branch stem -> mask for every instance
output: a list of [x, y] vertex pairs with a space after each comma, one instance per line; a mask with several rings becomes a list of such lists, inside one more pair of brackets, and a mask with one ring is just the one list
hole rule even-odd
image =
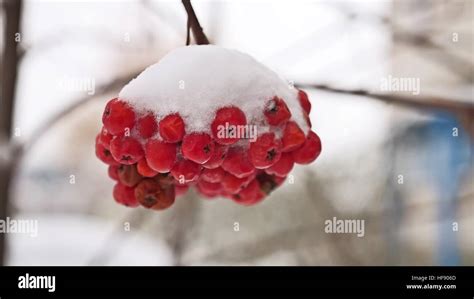
[[192, 31], [195, 40], [197, 45], [205, 45], [210, 44], [210, 43], [201, 26], [193, 8], [190, 0], [182, 0], [183, 5], [187, 13], [188, 17], [188, 22]]

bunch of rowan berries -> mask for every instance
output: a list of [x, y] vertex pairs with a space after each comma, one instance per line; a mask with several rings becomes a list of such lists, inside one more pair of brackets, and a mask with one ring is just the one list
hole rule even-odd
[[[309, 164], [317, 158], [321, 151], [321, 142], [317, 134], [310, 130], [306, 134], [292, 118], [290, 110], [283, 99], [277, 96], [268, 98], [261, 114], [261, 125], [268, 129], [253, 140], [246, 140], [234, 134], [220, 134], [222, 128], [235, 128], [249, 125], [245, 114], [238, 106], [225, 106], [216, 110], [208, 132], [188, 132], [186, 122], [178, 112], [160, 118], [152, 111], [136, 111], [127, 101], [116, 98], [109, 101], [103, 114], [103, 128], [96, 138], [96, 155], [100, 160], [109, 165], [108, 174], [116, 183], [112, 194], [118, 203], [131, 207], [141, 206], [157, 210], [166, 209], [174, 203], [176, 197], [185, 193], [193, 185], [205, 198], [226, 197], [242, 205], [252, 205], [261, 201], [277, 187], [281, 185], [295, 164]], [[298, 99], [308, 126], [312, 128], [309, 118], [311, 104], [306, 93], [299, 89]]]

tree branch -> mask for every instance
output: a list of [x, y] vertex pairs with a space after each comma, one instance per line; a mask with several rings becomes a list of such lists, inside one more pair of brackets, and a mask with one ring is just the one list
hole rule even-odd
[[297, 88], [311, 88], [334, 93], [341, 94], [359, 96], [363, 96], [384, 102], [388, 104], [393, 104], [426, 111], [430, 109], [435, 110], [441, 110], [450, 112], [456, 115], [459, 119], [472, 138], [474, 138], [474, 104], [472, 101], [468, 102], [464, 102], [435, 96], [420, 96], [412, 97], [407, 95], [384, 93], [374, 93], [361, 89], [355, 89], [353, 90], [337, 88], [322, 84], [312, 84], [296, 83], [293, 85]]
[[190, 29], [191, 31], [190, 23], [190, 19], [188, 16], [187, 20], [187, 24], [186, 28], [187, 26], [186, 33], [186, 45], [187, 47], [190, 43]]
[[302, 84], [296, 83], [294, 87], [301, 88], [311, 88], [334, 93], [359, 96], [363, 96], [382, 101], [387, 103], [400, 105], [414, 108], [433, 109], [438, 109], [445, 110], [456, 113], [474, 113], [474, 105], [473, 103], [457, 101], [439, 97], [432, 96], [428, 97], [424, 96], [420, 96], [412, 97], [404, 95], [378, 93], [374, 93], [361, 89], [355, 89], [353, 90], [337, 88], [321, 84]]
[[188, 17], [188, 21], [190, 25], [195, 40], [197, 45], [203, 45], [210, 44], [210, 43], [207, 37], [204, 33], [202, 28], [191, 4], [190, 0], [182, 0], [182, 3], [187, 13]]
[[[2, 71], [2, 82], [0, 108], [0, 143], [7, 143], [11, 141], [12, 123], [13, 116], [19, 57], [17, 50], [18, 44], [15, 40], [15, 35], [20, 32], [20, 27], [22, 0], [6, 0], [2, 3], [6, 18], [6, 22], [4, 37], [4, 45]], [[0, 166], [0, 219], [5, 219], [8, 215], [8, 209], [10, 197], [10, 189], [12, 178], [13, 164], [11, 160]], [[0, 265], [5, 265], [6, 241], [5, 234], [0, 232]]]

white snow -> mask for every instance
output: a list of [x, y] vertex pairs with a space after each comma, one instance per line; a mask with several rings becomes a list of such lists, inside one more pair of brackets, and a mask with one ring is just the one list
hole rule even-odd
[[157, 63], [148, 67], [141, 74], [126, 85], [119, 94], [119, 98], [128, 102], [139, 112], [150, 110], [156, 112], [158, 120], [169, 114], [179, 112], [186, 124], [186, 132], [210, 132], [210, 125], [214, 117], [214, 113], [219, 108], [232, 105], [240, 108], [246, 115], [248, 124], [258, 125], [258, 135], [268, 130], [268, 125], [261, 123], [264, 119], [263, 110], [266, 102], [274, 96], [282, 98], [286, 103], [292, 114], [292, 118], [306, 133], [309, 129], [304, 118], [297, 96], [297, 90], [274, 72], [263, 65], [250, 56], [241, 52], [212, 45], [184, 46], [170, 52]]
[[33, 236], [29, 233], [10, 233], [8, 237], [8, 266], [49, 266], [88, 265], [101, 252], [107, 253], [106, 258], [97, 260], [95, 265], [148, 266], [168, 266], [173, 264], [173, 254], [169, 246], [162, 240], [153, 238], [142, 231], [133, 227], [129, 230], [125, 230], [116, 233], [117, 226], [123, 226], [122, 222], [107, 221], [97, 217], [71, 213], [22, 213], [15, 215], [15, 219], [37, 221], [37, 236]]

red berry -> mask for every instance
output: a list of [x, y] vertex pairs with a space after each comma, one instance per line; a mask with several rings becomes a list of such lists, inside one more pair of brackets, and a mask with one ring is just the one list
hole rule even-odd
[[239, 178], [243, 178], [248, 176], [254, 173], [255, 169], [249, 159], [247, 152], [243, 148], [239, 147], [234, 147], [229, 149], [226, 157], [221, 166], [224, 170]]
[[309, 100], [308, 95], [303, 90], [299, 90], [298, 93], [298, 98], [301, 106], [306, 114], [309, 115], [311, 110], [311, 104]]
[[283, 133], [282, 142], [282, 147], [281, 151], [283, 152], [287, 152], [292, 151], [298, 148], [305, 142], [306, 138], [304, 133], [300, 127], [294, 122], [293, 121], [289, 121], [286, 125], [286, 126]]
[[221, 194], [215, 192], [211, 192], [201, 188], [201, 187], [198, 186], [196, 187], [200, 194], [205, 198], [209, 199], [213, 199], [219, 195]]
[[273, 175], [281, 177], [286, 177], [286, 176], [292, 169], [294, 165], [294, 163], [293, 158], [291, 153], [283, 153], [280, 159], [273, 165], [265, 170], [265, 172], [271, 175]]
[[164, 141], [174, 143], [181, 141], [185, 133], [185, 125], [183, 119], [177, 114], [172, 114], [163, 118], [159, 123], [159, 130], [160, 134]]
[[115, 98], [108, 102], [105, 108], [102, 118], [103, 123], [108, 132], [114, 135], [119, 135], [123, 133], [127, 128], [130, 130], [133, 128], [135, 120], [135, 113], [130, 105], [125, 102]]
[[180, 185], [176, 184], [175, 187], [175, 192], [176, 196], [180, 196], [186, 194], [189, 189], [189, 186], [187, 185]]
[[318, 157], [321, 152], [322, 148], [321, 141], [318, 135], [312, 131], [310, 131], [305, 142], [302, 147], [292, 152], [292, 155], [295, 163], [302, 164], [308, 164], [314, 161]]
[[190, 133], [192, 134], [185, 135], [182, 142], [181, 149], [183, 156], [188, 159], [199, 164], [202, 164], [209, 161], [214, 152], [215, 145], [211, 138], [212, 137], [205, 133]]
[[196, 188], [199, 192], [202, 195], [207, 198], [214, 198], [219, 195], [220, 195], [222, 187], [220, 184], [206, 182], [202, 181], [203, 182], [199, 182], [196, 186]]
[[129, 207], [136, 207], [138, 206], [138, 202], [136, 199], [135, 195], [134, 188], [126, 186], [120, 183], [118, 183], [114, 186], [113, 191], [113, 196], [116, 202]]
[[305, 114], [304, 113], [304, 117], [307, 124], [310, 129], [312, 126], [312, 125], [309, 115]]
[[173, 185], [167, 186], [162, 186], [156, 181], [152, 179], [145, 179], [139, 183], [135, 189], [135, 196], [137, 200], [140, 204], [146, 208], [150, 208], [156, 210], [161, 210], [165, 209], [169, 207], [174, 203], [175, 199], [175, 189]]
[[183, 184], [197, 180], [201, 171], [202, 166], [189, 160], [183, 159], [181, 159], [176, 162], [171, 170], [171, 174], [174, 178], [176, 180], [181, 184]]
[[214, 149], [213, 155], [211, 157], [207, 162], [203, 164], [203, 167], [210, 169], [214, 169], [221, 166], [227, 154], [228, 148], [227, 146], [216, 143]]
[[136, 166], [137, 165], [120, 165], [117, 170], [118, 177], [120, 182], [124, 185], [128, 186], [129, 187], [133, 187], [139, 183], [143, 178], [138, 172]]
[[176, 145], [153, 139], [148, 141], [145, 147], [145, 153], [148, 164], [152, 169], [158, 172], [163, 173], [169, 172], [175, 162], [176, 158]]
[[213, 183], [217, 183], [221, 181], [225, 175], [226, 172], [221, 168], [219, 167], [220, 168], [210, 169], [203, 169], [203, 170], [200, 177], [203, 180]]
[[118, 171], [119, 166], [117, 165], [110, 165], [108, 168], [108, 173], [109, 177], [116, 181], [118, 181], [119, 180]]
[[261, 191], [260, 186], [257, 180], [254, 180], [251, 182], [244, 188], [238, 193], [232, 196], [232, 200], [242, 205], [247, 206], [253, 205], [261, 201], [265, 198], [265, 194]]
[[117, 165], [119, 164], [113, 157], [109, 149], [107, 149], [104, 145], [99, 142], [99, 134], [96, 138], [95, 152], [97, 157], [103, 162], [109, 165]]
[[239, 108], [231, 106], [232, 107], [227, 107], [221, 108], [217, 111], [214, 119], [211, 125], [211, 130], [214, 138], [216, 142], [222, 144], [226, 145], [233, 144], [239, 140], [239, 126], [245, 126], [247, 123], [245, 115]]
[[273, 132], [265, 133], [258, 137], [256, 141], [250, 144], [249, 152], [249, 156], [250, 160], [255, 167], [255, 168], [262, 169], [268, 168], [279, 160], [281, 155], [281, 142], [275, 138], [275, 134]]
[[101, 130], [101, 132], [99, 135], [99, 141], [105, 148], [110, 149], [110, 143], [114, 136], [111, 134], [103, 127]]
[[153, 179], [157, 182], [162, 186], [170, 186], [175, 184], [176, 182], [170, 173], [158, 173]]
[[157, 125], [155, 117], [153, 113], [150, 112], [138, 119], [137, 124], [137, 128], [138, 132], [141, 137], [146, 139], [151, 137], [156, 133], [157, 129]]
[[137, 164], [137, 170], [139, 174], [145, 177], [153, 177], [157, 175], [158, 173], [158, 172], [152, 169], [148, 164], [145, 158], [142, 158]]
[[264, 194], [269, 194], [279, 186], [284, 179], [282, 179], [279, 177], [274, 175], [270, 175], [264, 172], [260, 173], [257, 177], [258, 183], [259, 181], [260, 188]]
[[116, 136], [111, 142], [110, 147], [110, 151], [115, 160], [120, 163], [129, 165], [137, 163], [144, 156], [144, 152], [142, 147], [140, 143], [135, 138], [127, 136]]
[[247, 178], [238, 178], [233, 175], [229, 173], [227, 173], [222, 180], [221, 184], [224, 191], [229, 194], [233, 194], [238, 193], [241, 189], [247, 182]]
[[283, 100], [277, 97], [275, 97], [266, 103], [264, 113], [266, 117], [267, 121], [270, 125], [277, 126], [284, 123], [290, 119], [291, 113]]
[[286, 177], [284, 177], [274, 176], [274, 179], [276, 186], [281, 186], [286, 179]]

